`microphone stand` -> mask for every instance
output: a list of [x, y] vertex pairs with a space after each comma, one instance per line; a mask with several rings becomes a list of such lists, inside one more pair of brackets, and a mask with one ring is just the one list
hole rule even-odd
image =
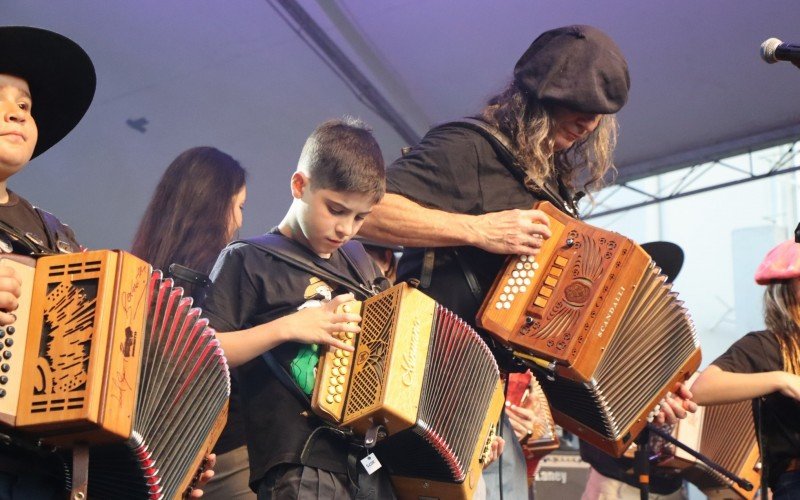
[[649, 459], [650, 449], [649, 445], [650, 437], [651, 424], [648, 424], [640, 433], [635, 440], [637, 447], [634, 457], [634, 469], [639, 487], [641, 500], [648, 500], [649, 496], [649, 482], [650, 466]]
[[650, 433], [654, 433], [666, 441], [674, 445], [690, 454], [704, 463], [716, 472], [732, 481], [742, 488], [747, 491], [751, 491], [754, 487], [752, 483], [738, 476], [724, 468], [703, 454], [687, 446], [659, 427], [652, 424], [648, 424], [635, 440], [637, 444], [637, 450], [634, 456], [634, 467], [639, 479], [641, 498], [643, 500], [647, 500], [649, 492], [649, 441]]

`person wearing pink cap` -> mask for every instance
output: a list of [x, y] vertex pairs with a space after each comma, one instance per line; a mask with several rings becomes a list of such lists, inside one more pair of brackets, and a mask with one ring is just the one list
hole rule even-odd
[[800, 499], [800, 233], [800, 224], [795, 239], [786, 241], [771, 250], [755, 272], [756, 283], [766, 285], [764, 297], [764, 320], [767, 330], [749, 333], [734, 343], [729, 349], [702, 372], [691, 388], [696, 402], [701, 405], [727, 404], [752, 399], [753, 403], [754, 419], [763, 436], [762, 449], [763, 476], [772, 491], [774, 500]]

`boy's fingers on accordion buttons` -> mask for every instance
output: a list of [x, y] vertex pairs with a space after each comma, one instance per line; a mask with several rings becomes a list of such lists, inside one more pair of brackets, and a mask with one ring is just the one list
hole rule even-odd
[[4, 327], [12, 324], [16, 321], [16, 317], [14, 314], [5, 312], [0, 312], [0, 327]]
[[[0, 275], [0, 293], [7, 293], [17, 298], [21, 295], [21, 283], [19, 279], [13, 274], [11, 275]], [[14, 273], [13, 269], [6, 266], [0, 266], [0, 270], [4, 268], [9, 270]]]
[[334, 297], [328, 302], [328, 306], [334, 310], [344, 303], [353, 301], [356, 299], [352, 293], [345, 293], [347, 294], [342, 294]]
[[348, 344], [337, 338], [333, 335], [329, 335], [324, 341], [328, 344], [337, 349], [341, 349], [341, 350], [350, 352], [354, 351], [354, 347]]
[[0, 291], [0, 311], [5, 312], [10, 312], [15, 311], [18, 307], [18, 303], [17, 296], [11, 293], [4, 291]]

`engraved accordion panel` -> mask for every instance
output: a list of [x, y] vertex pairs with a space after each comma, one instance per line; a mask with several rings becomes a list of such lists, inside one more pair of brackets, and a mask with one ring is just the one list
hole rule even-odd
[[400, 284], [363, 302], [350, 304], [347, 308], [362, 315], [361, 332], [356, 335], [341, 334], [341, 339], [355, 346], [354, 354], [330, 349], [320, 360], [312, 405], [317, 414], [364, 435], [376, 424], [386, 428], [386, 437], [377, 443], [375, 453], [391, 475], [399, 498], [470, 498], [477, 484], [488, 444], [492, 441], [503, 402], [502, 385], [496, 363], [488, 347], [470, 326], [421, 292], [404, 284]]
[[514, 350], [519, 357], [530, 360], [552, 407], [556, 422], [597, 447], [615, 456], [620, 456], [646, 424], [656, 405], [677, 382], [685, 380], [700, 364], [700, 351], [693, 324], [683, 305], [645, 251], [632, 241], [616, 233], [600, 229], [573, 219], [544, 201], [537, 206], [549, 216], [552, 237], [544, 242], [540, 254], [535, 257], [512, 257], [497, 278], [478, 315], [478, 323], [500, 341]]
[[145, 262], [125, 252], [103, 250], [38, 258], [32, 280], [30, 271], [24, 271], [22, 304], [30, 304], [28, 311], [17, 310], [16, 328], [27, 322], [26, 332], [17, 328], [12, 337], [26, 341], [23, 363], [8, 372], [18, 386], [18, 404], [2, 399], [4, 422], [48, 442], [68, 447], [81, 443], [89, 444], [89, 496], [101, 498], [180, 498], [224, 427], [230, 384], [227, 363], [212, 330], [183, 292]]

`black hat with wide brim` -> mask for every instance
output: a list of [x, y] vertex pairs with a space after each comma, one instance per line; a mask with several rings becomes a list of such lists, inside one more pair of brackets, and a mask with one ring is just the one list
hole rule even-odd
[[73, 41], [59, 34], [39, 28], [16, 26], [0, 27], [0, 74], [8, 74], [24, 79], [28, 84], [33, 99], [32, 114], [38, 129], [38, 140], [32, 155], [36, 157], [60, 141], [77, 125], [86, 112], [94, 96], [96, 85], [95, 69], [87, 53]]
[[677, 276], [682, 267], [684, 259], [684, 254], [680, 246], [674, 243], [663, 241], [648, 242], [641, 245], [642, 249], [649, 254], [657, 266], [661, 268], [661, 273], [667, 277], [667, 283], [672, 282]]

